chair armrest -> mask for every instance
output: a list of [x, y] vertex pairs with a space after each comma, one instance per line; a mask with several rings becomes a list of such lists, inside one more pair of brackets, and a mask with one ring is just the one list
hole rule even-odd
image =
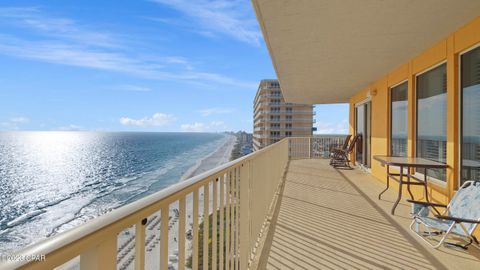
[[442, 204], [432, 203], [428, 202], [418, 201], [408, 199], [407, 202], [423, 205], [428, 206], [437, 207], [441, 207], [446, 208], [447, 206]]
[[332, 149], [330, 152], [330, 153], [335, 154], [339, 154], [343, 153], [343, 150], [339, 149]]
[[331, 144], [329, 150], [331, 151], [340, 150], [340, 145], [336, 144], [332, 144], [332, 146]]
[[478, 220], [466, 219], [455, 217], [439, 215], [436, 215], [434, 216], [440, 219], [446, 220], [450, 220], [459, 223], [464, 223], [462, 222], [469, 223], [473, 223], [480, 224], [480, 221]]

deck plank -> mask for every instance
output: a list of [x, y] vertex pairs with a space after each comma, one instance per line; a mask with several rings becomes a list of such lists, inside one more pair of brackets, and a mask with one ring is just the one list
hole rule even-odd
[[480, 252], [472, 247], [466, 252], [443, 247], [435, 251], [407, 229], [410, 221], [408, 203], [401, 201], [395, 216], [389, 214], [396, 195], [394, 191], [389, 191], [381, 201], [376, 198], [385, 185], [367, 173], [357, 170], [336, 170], [329, 166], [327, 160], [307, 159], [291, 161], [287, 173], [284, 187], [281, 194], [259, 263], [259, 269], [467, 269], [480, 269]]

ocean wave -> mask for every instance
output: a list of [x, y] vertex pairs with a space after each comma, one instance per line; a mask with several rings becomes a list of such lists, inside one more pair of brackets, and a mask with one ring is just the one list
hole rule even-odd
[[206, 156], [200, 158], [196, 161], [195, 165], [191, 167], [184, 173], [180, 179], [182, 181], [183, 181], [193, 176], [192, 174], [203, 164], [203, 162], [209, 159], [219, 151], [224, 145], [228, 143], [228, 141], [230, 138], [230, 136], [226, 136], [224, 140], [218, 146], [215, 150]]
[[24, 214], [16, 218], [11, 221], [6, 223], [6, 226], [11, 228], [17, 225], [21, 224], [30, 219], [41, 214], [45, 213], [47, 211], [40, 209], [38, 209]]
[[[161, 177], [174, 170], [181, 165], [185, 165], [185, 160], [193, 157], [197, 157], [195, 164], [199, 163], [215, 154], [227, 141], [228, 137], [225, 139], [220, 139], [221, 143], [216, 141], [203, 145], [197, 147], [191, 150], [179, 155], [163, 164], [161, 168], [148, 172], [143, 172], [135, 176], [129, 175], [128, 177], [120, 178], [112, 184], [107, 185], [95, 194], [95, 198], [85, 204], [74, 213], [73, 218], [52, 228], [48, 236], [52, 236], [66, 228], [75, 227], [71, 224], [78, 224], [106, 213], [112, 210], [136, 200], [140, 198], [160, 190], [157, 186], [158, 182], [163, 182], [162, 189], [179, 180], [174, 180], [170, 183], [165, 181]], [[120, 201], [114, 198], [106, 199], [109, 197], [120, 197], [125, 194], [125, 197]], [[212, 148], [216, 149], [213, 152], [206, 154]], [[97, 204], [101, 204], [103, 209], [98, 209]], [[103, 199], [101, 203], [98, 202]]]
[[[179, 181], [186, 171], [209, 157], [219, 150], [226, 142], [229, 136], [223, 136], [205, 143], [197, 145], [185, 151], [173, 155], [167, 152], [169, 159], [139, 159], [133, 163], [126, 163], [128, 171], [124, 171], [123, 176], [117, 178], [109, 171], [105, 169], [101, 172], [85, 175], [84, 181], [78, 181], [79, 185], [73, 189], [56, 189], [55, 182], [51, 181], [51, 187], [42, 191], [41, 196], [28, 197], [39, 201], [17, 200], [16, 204], [33, 206], [35, 209], [12, 220], [4, 218], [0, 224], [3, 224], [0, 233], [2, 241], [8, 241], [14, 239], [14, 243], [0, 245], [0, 252], [26, 245], [75, 227], [114, 209], [160, 190]], [[35, 235], [23, 236], [26, 231], [35, 232]], [[146, 164], [139, 166], [139, 160], [145, 160]], [[62, 192], [58, 193], [52, 192], [52, 188]], [[173, 148], [167, 149], [172, 150], [179, 151]], [[165, 153], [159, 151], [155, 153]]]
[[47, 208], [47, 207], [56, 205], [66, 200], [71, 199], [72, 196], [65, 196], [67, 197], [60, 198], [47, 202], [40, 202], [36, 204], [37, 209], [42, 209]]

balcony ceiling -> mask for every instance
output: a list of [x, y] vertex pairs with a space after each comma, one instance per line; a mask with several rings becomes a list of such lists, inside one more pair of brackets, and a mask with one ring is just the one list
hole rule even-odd
[[344, 0], [340, 1], [324, 0], [252, 0], [285, 99], [290, 102], [315, 104], [347, 102], [354, 93], [370, 84], [431, 46], [480, 14], [480, 0], [423, 0], [419, 1], [379, 0]]

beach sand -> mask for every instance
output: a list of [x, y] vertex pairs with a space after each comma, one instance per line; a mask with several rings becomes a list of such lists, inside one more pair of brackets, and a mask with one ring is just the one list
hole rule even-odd
[[[198, 162], [195, 166], [190, 169], [182, 176], [181, 181], [217, 167], [230, 161], [231, 153], [234, 147], [236, 140], [236, 136], [229, 136], [224, 144], [222, 145], [211, 154]], [[146, 250], [145, 269], [159, 269], [160, 259], [160, 237], [159, 233], [161, 213], [158, 212], [148, 218], [148, 222], [146, 226], [146, 239], [145, 246]], [[118, 246], [119, 250], [117, 259], [120, 270], [127, 270], [134, 269], [134, 254], [135, 250], [134, 245], [134, 241], [135, 228], [131, 227], [119, 235], [118, 240]], [[170, 205], [169, 214], [169, 264], [172, 269], [177, 269], [178, 243], [178, 201]], [[193, 220], [192, 214], [193, 198], [192, 193], [186, 197], [186, 232], [191, 231]], [[199, 222], [201, 222], [203, 215], [203, 196], [204, 192], [202, 188], [199, 191]], [[186, 238], [186, 259], [191, 255], [191, 242]]]
[[[145, 231], [146, 238], [145, 243], [145, 269], [160, 269], [160, 228], [161, 212], [156, 212], [148, 218]], [[236, 142], [236, 136], [229, 136], [223, 144], [211, 154], [198, 162], [182, 176], [181, 181], [217, 167], [230, 161], [232, 151]], [[117, 262], [119, 270], [133, 270], [135, 267], [135, 227], [131, 226], [120, 233], [117, 239]], [[169, 269], [177, 269], [178, 257], [178, 222], [179, 218], [178, 207], [178, 202], [170, 204], [169, 211]], [[192, 215], [193, 211], [193, 195], [189, 194], [186, 198], [186, 232], [192, 230], [193, 219]], [[80, 259], [77, 257], [56, 269], [63, 269], [74, 270], [79, 269]], [[199, 191], [199, 223], [203, 218], [203, 187]], [[191, 241], [186, 238], [186, 259], [191, 255]], [[210, 206], [212, 203], [212, 197], [210, 197]], [[212, 185], [209, 189], [212, 190]]]

